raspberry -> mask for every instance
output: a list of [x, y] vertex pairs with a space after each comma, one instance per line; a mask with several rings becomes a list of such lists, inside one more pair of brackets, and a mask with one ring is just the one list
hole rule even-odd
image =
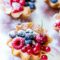
[[17, 49], [21, 49], [24, 45], [24, 39], [20, 37], [13, 39], [14, 40], [12, 44], [13, 48]]

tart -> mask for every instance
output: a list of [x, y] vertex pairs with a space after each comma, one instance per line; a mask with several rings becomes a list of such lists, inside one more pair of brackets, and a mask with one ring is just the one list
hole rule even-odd
[[56, 9], [60, 9], [60, 0], [45, 0], [46, 3], [52, 8]]
[[17, 19], [27, 19], [35, 9], [36, 8], [35, 3], [37, 1], [33, 0], [9, 0], [7, 1], [3, 0], [4, 7], [3, 8], [5, 9], [3, 9], [5, 13], [12, 17], [12, 18]]
[[46, 33], [43, 29], [44, 28], [42, 28], [38, 25], [34, 24], [30, 22], [28, 23], [22, 23], [21, 25], [17, 25], [15, 30], [11, 31], [9, 34], [10, 37], [7, 43], [7, 45], [11, 48], [12, 52], [12, 55], [16, 56], [22, 59], [23, 60], [41, 60], [39, 59], [44, 60], [48, 60], [48, 58], [46, 54], [51, 51], [50, 45], [49, 47], [48, 45], [51, 41], [52, 40]]

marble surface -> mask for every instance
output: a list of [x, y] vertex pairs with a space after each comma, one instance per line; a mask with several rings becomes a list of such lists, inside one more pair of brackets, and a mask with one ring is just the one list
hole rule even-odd
[[[59, 39], [60, 35], [60, 34], [53, 30], [53, 26], [56, 21], [55, 20], [53, 17], [54, 14], [58, 12], [58, 10], [54, 10], [48, 7], [44, 2], [44, 0], [37, 0], [36, 4], [37, 8], [36, 9], [31, 15], [29, 18], [30, 19], [35, 23], [41, 25], [42, 25], [42, 21], [43, 23], [43, 28], [47, 30], [47, 32], [52, 38], [53, 39], [51, 45], [50, 43], [51, 48], [51, 52], [48, 54], [48, 58], [50, 58], [47, 60], [60, 60], [59, 58], [60, 56], [60, 46], [59, 41], [60, 43], [60, 37]], [[15, 20], [12, 19], [8, 16], [1, 10], [3, 8], [1, 7], [2, 5], [1, 3], [0, 5], [0, 60], [20, 60], [20, 59], [14, 56], [13, 55], [12, 57], [11, 50], [6, 44], [6, 43], [8, 39], [8, 32], [13, 29], [14, 29], [17, 24], [19, 23], [23, 23], [25, 21]], [[27, 20], [27, 22], [28, 22], [28, 21]]]

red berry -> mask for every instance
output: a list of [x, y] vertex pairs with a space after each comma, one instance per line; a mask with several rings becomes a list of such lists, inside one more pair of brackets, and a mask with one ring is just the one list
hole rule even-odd
[[37, 35], [36, 37], [36, 41], [39, 42], [40, 42], [40, 38], [41, 40], [40, 35]]
[[20, 3], [23, 7], [25, 4], [25, 0], [20, 0]]
[[43, 50], [45, 50], [45, 46], [41, 46], [41, 50], [45, 51]]
[[41, 34], [39, 35], [37, 35], [35, 40], [39, 43], [42, 44], [46, 43], [48, 41], [47, 36], [45, 36]]
[[27, 50], [30, 49], [31, 49], [31, 45], [29, 44], [26, 45]]
[[27, 51], [26, 47], [22, 47], [21, 51], [24, 52], [26, 52]]
[[13, 48], [17, 49], [21, 49], [24, 45], [24, 39], [20, 37], [13, 39], [14, 40], [12, 44]]
[[42, 43], [43, 41], [43, 35], [38, 35], [36, 36], [36, 40], [38, 43]]
[[48, 57], [46, 55], [42, 55], [41, 58], [41, 60], [48, 60]]
[[50, 47], [46, 46], [45, 49], [46, 52], [50, 52], [51, 51]]
[[48, 40], [46, 34], [43, 38], [43, 42], [44, 40], [45, 44]]
[[27, 52], [29, 54], [33, 53], [32, 52], [32, 49], [28, 49]]
[[33, 53], [36, 54], [38, 54], [40, 50], [40, 48], [38, 47], [34, 47], [33, 49]]
[[41, 45], [38, 43], [36, 43], [35, 47], [38, 49], [40, 49]]

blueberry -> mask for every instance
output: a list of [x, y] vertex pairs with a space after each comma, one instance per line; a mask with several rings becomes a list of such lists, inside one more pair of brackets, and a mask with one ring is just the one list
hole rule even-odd
[[27, 28], [26, 33], [33, 33], [33, 30], [29, 29], [28, 30]]
[[9, 35], [11, 38], [15, 38], [16, 36], [16, 32], [15, 31], [11, 31], [9, 34]]
[[51, 0], [52, 3], [57, 3], [59, 1], [57, 0]]
[[35, 4], [32, 2], [30, 2], [29, 5], [31, 9], [35, 9]]
[[30, 39], [30, 35], [31, 34], [27, 33], [25, 35], [25, 40], [29, 40]]
[[35, 0], [30, 0], [30, 2], [35, 2]]
[[35, 36], [36, 35], [31, 34], [30, 37], [31, 40], [34, 40]]
[[17, 33], [17, 36], [21, 37], [25, 37], [25, 31], [21, 30], [20, 29]]
[[31, 0], [26, 0], [24, 1], [29, 2]]
[[32, 44], [32, 40], [25, 40], [25, 44]]
[[25, 6], [29, 6], [29, 3], [27, 2], [25, 2]]

